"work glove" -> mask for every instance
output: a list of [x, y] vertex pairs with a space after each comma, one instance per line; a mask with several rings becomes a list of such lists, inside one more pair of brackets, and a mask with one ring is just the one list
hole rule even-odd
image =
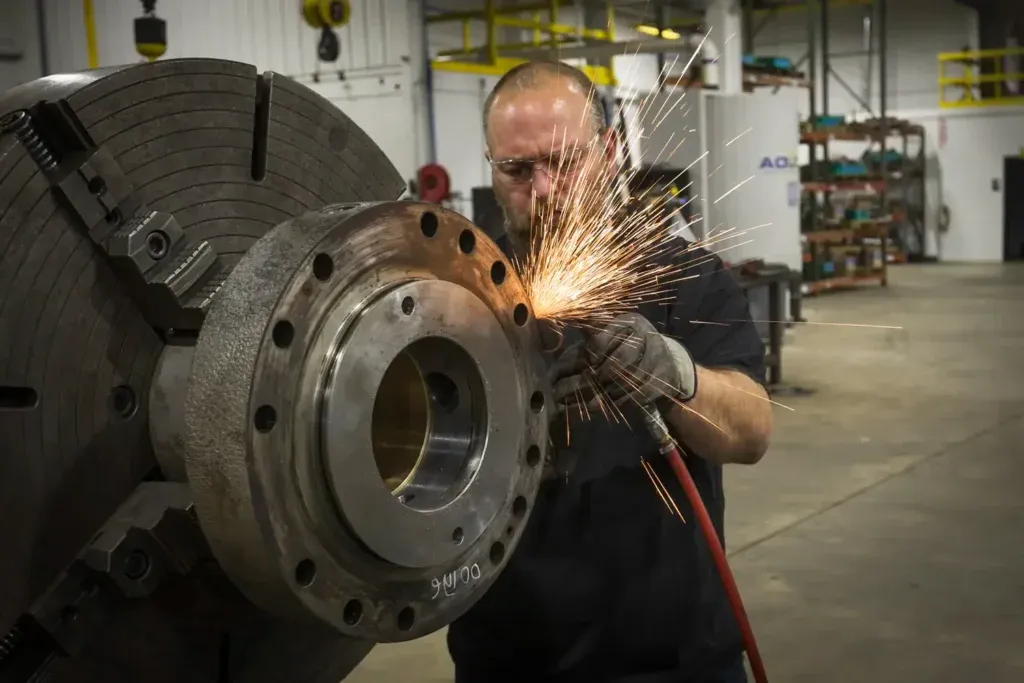
[[682, 402], [689, 400], [695, 395], [697, 387], [696, 367], [688, 351], [679, 342], [657, 332], [652, 323], [638, 313], [628, 313], [616, 317], [606, 326], [588, 338], [567, 348], [551, 366], [550, 375], [556, 404], [562, 406], [579, 403], [585, 404], [588, 411], [600, 410], [602, 402], [612, 401], [618, 408], [634, 402], [644, 407], [662, 398]]

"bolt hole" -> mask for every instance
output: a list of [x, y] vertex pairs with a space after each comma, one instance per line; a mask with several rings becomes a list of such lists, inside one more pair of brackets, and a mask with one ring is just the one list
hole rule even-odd
[[136, 413], [138, 405], [135, 393], [128, 385], [120, 385], [113, 388], [110, 395], [110, 403], [113, 410], [124, 419], [129, 419]]
[[526, 456], [527, 464], [531, 467], [536, 467], [540, 463], [541, 455], [540, 448], [534, 444], [527, 449]]
[[514, 527], [510, 526], [508, 526], [506, 530], [506, 535], [510, 537], [514, 536]]
[[471, 254], [475, 247], [475, 236], [472, 231], [467, 229], [460, 234], [459, 241], [459, 249], [465, 254]]
[[276, 426], [276, 411], [272, 406], [264, 405], [257, 408], [254, 417], [254, 427], [261, 433], [268, 433]]
[[105, 219], [108, 224], [113, 225], [119, 225], [122, 221], [122, 214], [119, 208], [115, 208], [106, 215]]
[[433, 212], [426, 212], [421, 216], [420, 223], [421, 231], [426, 237], [431, 238], [436, 235], [438, 228], [438, 218]]
[[415, 307], [415, 300], [411, 297], [405, 297], [402, 302], [401, 307], [402, 312], [406, 315], [410, 315], [414, 311]]
[[160, 260], [167, 255], [169, 247], [169, 239], [166, 234], [161, 231], [154, 231], [147, 236], [146, 247], [147, 245], [147, 252], [153, 260]]
[[31, 387], [25, 386], [0, 385], [0, 410], [22, 410], [31, 409], [37, 407], [39, 399], [38, 392]]
[[492, 564], [500, 564], [504, 558], [505, 554], [505, 546], [500, 542], [496, 542], [492, 544], [489, 553], [489, 558]]
[[276, 323], [272, 331], [272, 339], [276, 347], [283, 349], [287, 348], [293, 343], [295, 331], [293, 325], [287, 321], [283, 320]]
[[412, 607], [406, 607], [399, 611], [397, 618], [397, 627], [399, 631], [407, 631], [411, 630], [415, 622], [415, 613]]
[[518, 519], [522, 519], [526, 514], [528, 506], [528, 502], [524, 496], [517, 496], [513, 502], [512, 511], [514, 516]]
[[324, 282], [330, 279], [333, 273], [334, 265], [333, 259], [327, 253], [321, 253], [316, 255], [313, 261], [313, 273], [315, 278], [320, 281]]
[[461, 527], [457, 527], [453, 530], [452, 537], [453, 542], [457, 545], [461, 545], [464, 539], [464, 532]]
[[139, 549], [132, 550], [125, 560], [123, 571], [126, 578], [133, 581], [142, 579], [149, 573], [151, 565], [149, 556], [143, 551]]
[[358, 624], [362, 617], [363, 610], [361, 602], [357, 599], [353, 599], [348, 601], [343, 609], [343, 619], [346, 624], [350, 626], [354, 626]]
[[59, 619], [61, 623], [71, 622], [77, 619], [78, 615], [78, 610], [73, 606], [66, 606], [61, 610]]
[[496, 261], [492, 265], [490, 273], [492, 281], [495, 285], [499, 285], [503, 283], [507, 276], [507, 270], [505, 264], [500, 261]]
[[294, 575], [296, 583], [303, 587], [307, 587], [311, 586], [315, 579], [317, 570], [315, 563], [310, 559], [302, 559], [296, 566]]
[[93, 178], [89, 181], [87, 186], [90, 193], [97, 196], [103, 194], [107, 189], [105, 182], [102, 178], [97, 176]]
[[537, 391], [531, 395], [530, 404], [531, 410], [535, 413], [539, 413], [543, 408], [545, 402], [543, 392]]
[[513, 318], [516, 325], [521, 326], [525, 325], [529, 317], [529, 311], [526, 305], [520, 302], [514, 309]]

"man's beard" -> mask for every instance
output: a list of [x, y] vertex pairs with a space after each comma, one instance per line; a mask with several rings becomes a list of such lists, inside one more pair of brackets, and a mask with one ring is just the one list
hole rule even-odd
[[[578, 201], [562, 202], [550, 197], [542, 199], [534, 197], [530, 210], [521, 215], [516, 215], [509, 211], [500, 196], [496, 197], [505, 217], [505, 230], [514, 256], [519, 263], [525, 263], [531, 244], [540, 240], [544, 233], [557, 228], [567, 217], [567, 213], [574, 212], [573, 220], [586, 222], [592, 220], [597, 220], [606, 211], [599, 195], [594, 197], [594, 201], [582, 202]], [[571, 195], [582, 194], [590, 195], [589, 191], [577, 191], [575, 182], [586, 188], [607, 188], [608, 193], [614, 191], [612, 176], [595, 168], [585, 179], [578, 179], [564, 191]]]
[[505, 219], [505, 227], [510, 246], [517, 261], [525, 263], [532, 242], [538, 240], [544, 231], [540, 226], [549, 227], [558, 225], [562, 218], [562, 213], [557, 207], [546, 201], [535, 201], [531, 212], [518, 216], [512, 214], [502, 206]]

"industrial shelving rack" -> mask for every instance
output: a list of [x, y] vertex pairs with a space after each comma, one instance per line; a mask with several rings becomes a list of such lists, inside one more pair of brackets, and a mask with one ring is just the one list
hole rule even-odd
[[[890, 234], [902, 257], [895, 262], [926, 260], [926, 184], [926, 134], [923, 126], [904, 120], [894, 119], [887, 127], [890, 137], [879, 141], [884, 162], [879, 171], [885, 176], [888, 187], [887, 199], [889, 212], [895, 217], [890, 229]], [[888, 152], [894, 148], [889, 144], [896, 140], [896, 157], [891, 160], [887, 158]]]
[[[809, 85], [809, 116], [801, 131], [801, 143], [808, 148], [809, 164], [802, 172], [802, 240], [804, 248], [803, 291], [807, 295], [868, 284], [887, 285], [889, 263], [903, 260], [905, 251], [924, 252], [924, 132], [921, 127], [887, 117], [886, 0], [875, 0], [858, 3], [873, 6], [877, 73], [879, 96], [877, 111], [850, 91], [873, 116], [870, 120], [853, 123], [836, 122], [830, 114], [830, 82], [833, 76], [842, 87], [849, 89], [832, 67], [829, 40], [830, 1], [807, 0], [808, 49], [806, 63]], [[835, 174], [831, 155], [833, 142], [868, 142], [880, 162], [855, 176]], [[895, 137], [901, 139], [898, 164], [889, 161], [887, 144]], [[910, 139], [919, 138], [917, 154], [908, 162]], [[836, 210], [841, 202], [857, 204], [855, 211]]]
[[[866, 169], [868, 175], [828, 177], [828, 173], [810, 171], [802, 184], [805, 196], [802, 238], [804, 245], [804, 291], [809, 294], [868, 283], [886, 284], [888, 264], [923, 259], [925, 248], [925, 156], [925, 132], [920, 125], [894, 119], [883, 121], [873, 119], [856, 123], [814, 128], [809, 126], [801, 133], [801, 142], [813, 148], [828, 146], [834, 143], [865, 143], [871, 160]], [[836, 200], [856, 203], [861, 209], [849, 213], [836, 211]]]

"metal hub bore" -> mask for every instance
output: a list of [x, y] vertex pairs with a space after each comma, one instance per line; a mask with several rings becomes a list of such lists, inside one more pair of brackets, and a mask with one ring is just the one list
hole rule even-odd
[[397, 202], [328, 209], [281, 224], [244, 256], [219, 293], [197, 343], [186, 410], [186, 461], [201, 523], [221, 566], [252, 600], [279, 615], [312, 612], [347, 635], [377, 641], [405, 640], [434, 631], [465, 611], [494, 580], [517, 541], [537, 490], [547, 427], [542, 361], [524, 290], [498, 248], [461, 216], [431, 205]]
[[518, 475], [520, 459], [515, 457], [525, 422], [519, 368], [508, 360], [517, 354], [494, 312], [464, 286], [441, 280], [416, 280], [388, 289], [362, 311], [347, 330], [326, 324], [324, 334], [343, 337], [333, 354], [319, 412], [320, 454], [337, 504], [350, 529], [374, 554], [400, 567], [429, 568], [454, 560], [483, 535], [503, 507], [509, 481]]

